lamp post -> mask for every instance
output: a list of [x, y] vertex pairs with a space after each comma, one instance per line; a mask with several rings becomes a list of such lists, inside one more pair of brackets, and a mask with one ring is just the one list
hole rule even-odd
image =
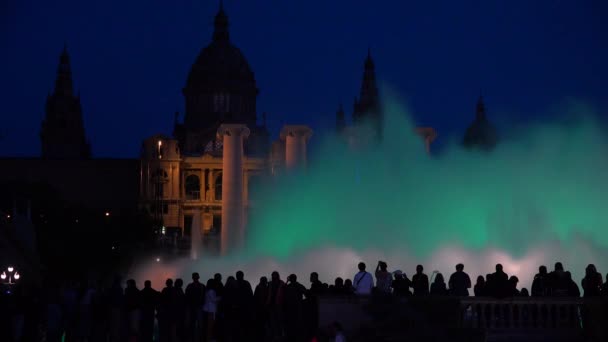
[[[5, 283], [9, 285], [13, 285], [14, 284], [20, 279], [20, 275], [17, 270], [13, 267], [12, 266], [8, 266], [8, 268], [0, 274], [0, 279]], [[7, 283], [7, 279], [8, 277], [8, 281]]]

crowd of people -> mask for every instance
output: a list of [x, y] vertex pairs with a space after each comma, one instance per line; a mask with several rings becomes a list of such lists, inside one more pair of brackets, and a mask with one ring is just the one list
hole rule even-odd
[[[474, 286], [462, 263], [457, 265], [447, 281], [441, 273], [434, 271], [429, 279], [422, 265], [418, 265], [411, 279], [401, 270], [389, 271], [387, 262], [379, 261], [373, 274], [367, 271], [365, 263], [359, 263], [357, 272], [352, 279], [336, 278], [332, 285], [322, 282], [316, 272], [311, 273], [308, 288], [299, 282], [296, 274], [290, 274], [284, 282], [278, 272], [272, 272], [270, 279], [262, 276], [254, 289], [241, 271], [224, 279], [220, 273], [203, 283], [198, 273], [192, 273], [190, 283], [185, 286], [183, 279], [167, 279], [161, 291], [155, 290], [149, 280], [145, 281], [141, 290], [134, 279], [126, 280], [124, 289], [121, 277], [116, 277], [110, 287], [104, 287], [97, 283], [88, 281], [65, 284], [46, 284], [45, 291], [33, 291], [15, 285], [2, 293], [2, 323], [15, 341], [40, 339], [34, 334], [43, 334], [46, 341], [222, 341], [317, 341], [321, 339], [339, 342], [346, 340], [338, 322], [327, 329], [318, 328], [318, 299], [322, 296], [469, 296], [471, 288], [475, 296], [503, 298], [517, 296], [544, 296], [580, 297], [579, 287], [561, 263], [556, 263], [552, 272], [542, 265], [534, 278], [530, 292], [525, 288], [518, 289], [518, 277], [506, 275], [501, 264], [496, 265], [495, 272], [478, 278]], [[608, 274], [605, 283], [594, 265], [589, 265], [581, 284], [585, 297], [608, 296]]]

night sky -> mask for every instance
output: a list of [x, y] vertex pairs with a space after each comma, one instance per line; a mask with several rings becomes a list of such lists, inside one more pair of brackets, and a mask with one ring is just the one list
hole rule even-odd
[[[282, 124], [310, 124], [318, 134], [334, 128], [336, 108], [342, 102], [350, 119], [354, 95], [358, 95], [367, 48], [371, 47], [379, 81], [389, 86], [411, 107], [417, 124], [435, 127], [444, 143], [451, 136], [460, 136], [473, 118], [477, 97], [483, 92], [490, 119], [500, 125], [547, 118], [572, 99], [581, 100], [604, 112], [608, 109], [608, 42], [608, 1], [511, 0], [507, 1], [463, 0], [404, 1], [324, 0], [289, 1], [269, 0], [225, 0], [224, 5], [230, 21], [231, 40], [244, 53], [255, 73], [259, 90], [257, 113], [267, 112], [269, 125], [275, 137]], [[137, 157], [142, 139], [157, 132], [171, 134], [175, 110], [183, 113], [184, 101], [181, 92], [189, 70], [200, 50], [210, 42], [218, 0], [79, 1], [3, 0], [0, 5], [0, 156], [38, 156], [40, 152], [39, 134], [47, 93], [52, 90], [59, 56], [65, 41], [68, 45], [76, 89], [81, 95], [86, 130], [95, 157]]]

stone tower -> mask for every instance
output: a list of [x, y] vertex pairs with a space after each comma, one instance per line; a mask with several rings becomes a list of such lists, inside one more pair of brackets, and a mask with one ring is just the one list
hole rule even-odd
[[378, 90], [376, 83], [375, 68], [373, 60], [371, 56], [371, 51], [368, 49], [368, 54], [364, 64], [364, 70], [362, 83], [359, 98], [355, 98], [353, 116], [353, 123], [356, 125], [362, 124], [367, 124], [371, 126], [375, 132], [376, 138], [380, 139], [382, 135], [382, 125], [383, 119], [382, 110], [379, 97]]
[[42, 157], [49, 159], [76, 159], [89, 158], [91, 153], [89, 144], [86, 138], [82, 115], [82, 109], [79, 95], [74, 95], [70, 59], [67, 50], [65, 46], [61, 54], [53, 93], [47, 97], [46, 108], [46, 114], [42, 124], [40, 135], [42, 148]]
[[488, 120], [486, 114], [486, 109], [482, 97], [480, 96], [477, 103], [476, 110], [476, 115], [475, 119], [467, 129], [463, 139], [463, 146], [469, 149], [492, 150], [498, 142], [498, 135], [496, 129]]

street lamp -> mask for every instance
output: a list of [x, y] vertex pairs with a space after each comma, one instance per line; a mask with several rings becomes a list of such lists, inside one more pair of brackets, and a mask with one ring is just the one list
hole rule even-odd
[[0, 275], [0, 279], [4, 282], [6, 282], [7, 277], [9, 279], [8, 280], [7, 284], [11, 285], [16, 283], [20, 278], [21, 277], [17, 270], [13, 267], [9, 266], [6, 271], [3, 271]]

